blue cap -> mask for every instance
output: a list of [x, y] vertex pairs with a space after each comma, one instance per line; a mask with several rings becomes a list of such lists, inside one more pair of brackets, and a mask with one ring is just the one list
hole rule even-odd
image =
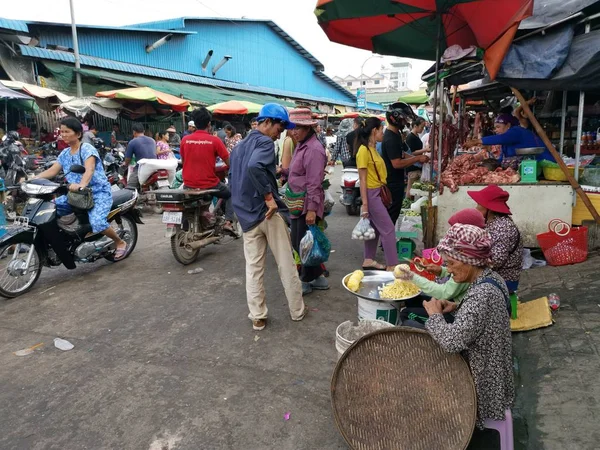
[[285, 107], [275, 103], [266, 103], [261, 109], [257, 118], [259, 122], [266, 119], [279, 120], [283, 124], [286, 129], [291, 129], [295, 128], [295, 124], [290, 122], [289, 115]]

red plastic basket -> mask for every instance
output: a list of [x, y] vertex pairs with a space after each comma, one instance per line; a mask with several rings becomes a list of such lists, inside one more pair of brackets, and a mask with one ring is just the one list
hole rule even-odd
[[549, 265], [553, 266], [557, 266], [580, 263], [587, 259], [588, 251], [588, 229], [586, 226], [574, 228], [559, 222], [553, 221], [549, 225], [550, 231], [543, 233], [537, 235], [538, 242]]

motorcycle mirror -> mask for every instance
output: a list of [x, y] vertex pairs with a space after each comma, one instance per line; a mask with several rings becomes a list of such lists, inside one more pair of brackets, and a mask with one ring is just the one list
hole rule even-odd
[[81, 165], [75, 164], [70, 167], [70, 172], [80, 174], [84, 174], [85, 172], [85, 167]]

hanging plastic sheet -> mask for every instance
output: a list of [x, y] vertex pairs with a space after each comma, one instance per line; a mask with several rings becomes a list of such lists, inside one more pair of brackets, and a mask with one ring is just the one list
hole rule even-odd
[[552, 77], [564, 64], [569, 54], [573, 39], [574, 31], [573, 26], [566, 26], [543, 35], [537, 35], [512, 44], [498, 72], [498, 78], [514, 78], [547, 79]]

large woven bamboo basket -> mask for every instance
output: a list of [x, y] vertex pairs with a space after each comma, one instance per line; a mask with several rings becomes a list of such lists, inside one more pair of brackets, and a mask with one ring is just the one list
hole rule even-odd
[[331, 392], [335, 422], [342, 435], [351, 448], [357, 450], [463, 450], [468, 446], [476, 421], [476, 395], [475, 386], [468, 366], [462, 355], [445, 353], [426, 331], [404, 327], [381, 329], [362, 337], [349, 347], [338, 362], [332, 377]]

